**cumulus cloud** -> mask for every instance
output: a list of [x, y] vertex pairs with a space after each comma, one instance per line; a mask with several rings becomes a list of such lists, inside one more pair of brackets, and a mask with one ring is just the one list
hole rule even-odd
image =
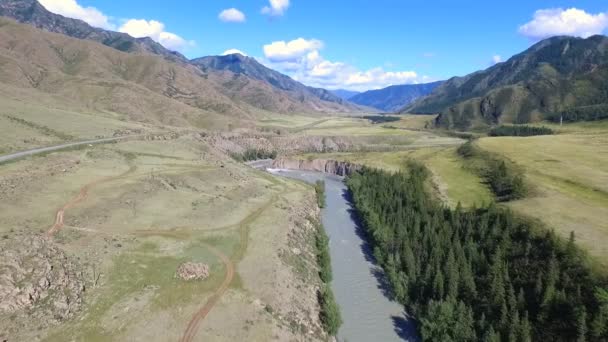
[[308, 53], [322, 48], [323, 44], [321, 41], [313, 39], [309, 40], [303, 38], [299, 38], [288, 42], [284, 41], [277, 41], [270, 44], [264, 45], [263, 49], [266, 58], [273, 62], [283, 62], [292, 61], [301, 57]]
[[499, 55], [494, 55], [492, 58], [492, 63], [490, 64], [494, 65], [503, 61], [502, 57]]
[[155, 20], [135, 19], [129, 19], [119, 29], [120, 32], [126, 33], [136, 38], [150, 37], [152, 39], [169, 49], [176, 50], [182, 50], [187, 47], [194, 45], [193, 41], [187, 41], [181, 37], [173, 33], [165, 31], [165, 25], [161, 22]]
[[312, 86], [334, 89], [338, 88], [361, 91], [382, 88], [390, 85], [414, 83], [431, 81], [429, 77], [419, 76], [415, 71], [386, 71], [383, 67], [378, 67], [367, 70], [360, 70], [348, 63], [326, 60], [319, 51], [323, 48], [323, 43], [319, 40], [299, 38], [288, 42], [284, 41], [274, 42], [263, 47], [265, 58], [262, 62], [270, 67], [286, 73], [296, 80]]
[[76, 0], [39, 0], [40, 4], [44, 6], [48, 11], [68, 17], [82, 20], [92, 26], [107, 29], [115, 29], [115, 25], [111, 24], [108, 17], [94, 7], [84, 7], [78, 4]]
[[262, 13], [265, 14], [272, 16], [282, 16], [288, 8], [290, 4], [289, 0], [269, 0], [269, 6], [266, 6], [262, 8]]
[[248, 56], [248, 55], [240, 50], [236, 49], [230, 49], [223, 52], [222, 55], [223, 56], [234, 54], [239, 54], [243, 56]]
[[220, 12], [219, 16], [218, 16], [221, 21], [226, 22], [233, 22], [238, 23], [245, 22], [246, 18], [244, 13], [235, 8], [230, 8], [224, 10]]
[[577, 36], [585, 38], [597, 34], [601, 34], [608, 26], [608, 13], [603, 13], [591, 14], [576, 8], [570, 8], [565, 10], [561, 8], [554, 8], [552, 9], [543, 9], [535, 11], [533, 19], [529, 22], [519, 27], [519, 33], [534, 40], [538, 40], [557, 35], [566, 35]]

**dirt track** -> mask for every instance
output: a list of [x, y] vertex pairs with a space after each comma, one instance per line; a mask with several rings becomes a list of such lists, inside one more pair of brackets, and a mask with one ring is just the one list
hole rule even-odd
[[[231, 258], [213, 246], [204, 244], [224, 265], [226, 271], [224, 281], [213, 294], [199, 310], [193, 315], [179, 342], [190, 342], [195, 338], [199, 328], [203, 321], [221, 298], [233, 281], [235, 273], [235, 266]], [[82, 187], [78, 194], [57, 211], [55, 221], [52, 227], [45, 233], [49, 236], [53, 236], [64, 227], [65, 212], [83, 201], [87, 198], [89, 191], [97, 185], [127, 177], [136, 170], [136, 166], [131, 166], [128, 170], [119, 175], [104, 177], [91, 182]], [[240, 235], [240, 245], [234, 256], [236, 260], [241, 259], [248, 245], [248, 226], [266, 210], [277, 201], [278, 197], [276, 194], [270, 201], [249, 215], [238, 224]], [[223, 227], [224, 230], [232, 227]]]
[[63, 207], [57, 211], [56, 218], [53, 226], [47, 231], [47, 235], [51, 236], [57, 233], [64, 225], [64, 221], [65, 211], [73, 207], [77, 204], [83, 201], [88, 195], [89, 190], [95, 186], [103, 183], [121, 178], [126, 176], [131, 173], [135, 171], [136, 167], [132, 166], [125, 172], [119, 175], [106, 177], [99, 179], [87, 184], [81, 188], [77, 196], [72, 199], [67, 203]]
[[208, 249], [222, 261], [226, 269], [226, 274], [224, 280], [220, 286], [205, 304], [192, 318], [187, 327], [180, 341], [183, 342], [188, 342], [193, 340], [197, 333], [200, 325], [230, 285], [234, 277], [235, 271], [234, 265], [228, 257], [220, 251], [211, 245], [205, 244]]

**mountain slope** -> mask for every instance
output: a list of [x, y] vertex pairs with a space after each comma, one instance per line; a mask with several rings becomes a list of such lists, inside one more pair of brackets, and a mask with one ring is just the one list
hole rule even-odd
[[328, 90], [306, 86], [281, 73], [266, 67], [251, 57], [244, 56], [239, 54], [233, 54], [222, 56], [210, 56], [194, 59], [189, 62], [198, 67], [204, 72], [230, 72], [234, 74], [265, 82], [274, 88], [286, 92], [294, 100], [303, 104], [306, 104], [317, 111], [339, 111], [358, 110], [357, 106], [335, 95]]
[[[50, 12], [35, 0], [0, 0], [0, 16], [6, 16], [22, 23], [29, 24], [45, 31], [62, 34], [70, 37], [97, 42], [122, 52], [157, 55], [169, 61], [178, 63], [184, 66], [192, 64], [204, 71], [198, 75], [209, 81], [216, 93], [220, 93], [230, 101], [235, 101], [265, 111], [293, 113], [342, 112], [358, 110], [356, 106], [345, 101], [326, 90], [308, 87], [262, 65], [251, 59], [243, 61], [243, 68], [225, 67], [225, 61], [202, 68], [203, 63], [194, 61], [192, 63], [179, 53], [171, 51], [149, 38], [134, 38], [126, 34], [92, 27], [83, 21], [64, 17]], [[224, 105], [217, 108], [220, 112], [228, 111], [228, 107]], [[227, 63], [234, 66], [239, 63]]]
[[0, 18], [0, 74], [1, 94], [27, 102], [37, 102], [41, 98], [53, 98], [52, 104], [61, 108], [121, 116], [130, 121], [188, 127], [216, 127], [225, 125], [230, 120], [236, 124], [240, 121], [254, 119], [257, 109], [241, 101], [235, 100], [218, 90], [218, 78], [210, 79], [193, 65], [171, 62], [160, 56], [145, 54], [128, 54], [91, 41], [77, 39], [58, 34], [41, 31], [29, 25], [20, 24], [10, 19]]
[[354, 96], [359, 94], [362, 92], [348, 90], [342, 89], [334, 89], [336, 90], [331, 90], [332, 93], [337, 96], [345, 100], [348, 100]]
[[67, 18], [57, 14], [52, 13], [47, 10], [36, 0], [0, 0], [0, 16], [4, 16], [12, 18], [22, 23], [29, 24], [46, 31], [63, 34], [71, 37], [95, 41], [124, 52], [146, 52], [162, 56], [174, 61], [188, 61], [185, 57], [177, 52], [171, 51], [149, 38], [134, 38], [127, 34], [118, 32], [109, 31], [93, 27], [83, 21], [77, 19]]
[[353, 102], [360, 105], [367, 106], [379, 109], [383, 111], [392, 112], [397, 111], [420, 97], [430, 94], [439, 85], [444, 81], [439, 81], [437, 82], [423, 84], [397, 85], [377, 90], [372, 90], [361, 93], [350, 98], [349, 101]]
[[525, 123], [540, 120], [550, 114], [581, 107], [596, 106], [608, 103], [608, 37], [596, 35], [586, 39], [570, 37], [553, 37], [540, 42], [505, 62], [484, 70], [462, 77], [456, 77], [447, 81], [428, 96], [417, 101], [403, 110], [403, 112], [422, 113], [441, 113], [437, 120], [438, 124], [445, 127], [464, 129], [475, 127], [481, 127], [501, 123]]

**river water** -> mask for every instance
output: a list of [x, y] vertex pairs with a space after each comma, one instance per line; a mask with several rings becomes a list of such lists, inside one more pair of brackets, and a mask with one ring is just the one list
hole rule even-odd
[[362, 231], [353, 213], [346, 186], [341, 177], [315, 172], [288, 170], [268, 170], [273, 174], [312, 183], [324, 179], [326, 190], [326, 206], [322, 211], [322, 222], [330, 239], [330, 249], [333, 278], [331, 285], [344, 322], [337, 335], [338, 341], [363, 342], [417, 341], [414, 325], [407, 318], [402, 305], [390, 299], [382, 270], [374, 264], [370, 248], [364, 239]]

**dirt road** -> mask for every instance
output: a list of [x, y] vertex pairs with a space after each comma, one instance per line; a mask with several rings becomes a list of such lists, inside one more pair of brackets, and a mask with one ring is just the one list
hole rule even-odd
[[38, 148], [29, 150], [17, 152], [6, 155], [0, 156], [0, 163], [1, 163], [33, 155], [65, 149], [78, 146], [98, 144], [117, 141], [124, 140], [130, 138], [137, 137], [135, 136], [124, 136], [120, 137], [116, 137], [99, 139], [68, 143], [53, 146], [45, 147]]
[[220, 286], [205, 304], [192, 318], [187, 327], [180, 341], [181, 342], [188, 342], [193, 341], [200, 325], [230, 285], [234, 277], [235, 271], [234, 265], [229, 257], [228, 257], [216, 248], [210, 245], [206, 244], [205, 245], [208, 249], [221, 260], [225, 267], [226, 271], [224, 280]]

